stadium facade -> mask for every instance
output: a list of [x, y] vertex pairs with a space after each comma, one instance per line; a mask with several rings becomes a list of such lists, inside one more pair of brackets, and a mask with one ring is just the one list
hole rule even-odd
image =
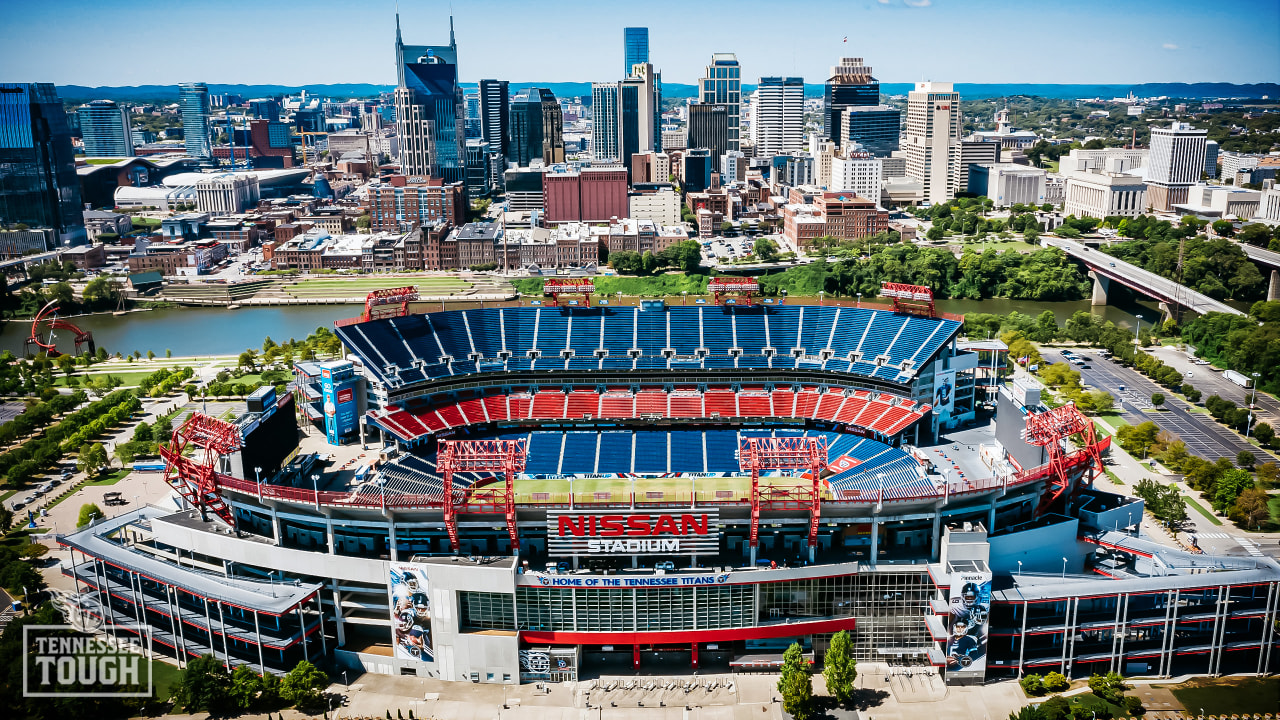
[[[1133, 674], [1269, 672], [1280, 605], [1280, 569], [1269, 558], [1213, 557], [1170, 549], [1131, 532], [1142, 502], [1090, 487], [1109, 445], [1071, 408], [1049, 410], [1025, 383], [999, 387], [996, 439], [979, 472], [951, 461], [948, 433], [973, 417], [979, 357], [957, 343], [961, 323], [924, 305], [832, 306], [736, 305], [588, 307], [589, 302], [410, 314], [411, 292], [371, 295], [364, 317], [336, 327], [348, 354], [340, 361], [298, 363], [295, 395], [255, 398], [233, 424], [199, 417], [176, 431], [167, 475], [184, 509], [142, 508], [60, 538], [74, 552], [67, 569], [103, 613], [153, 626], [178, 655], [212, 654], [277, 672], [304, 656], [370, 671], [486, 683], [575, 680], [580, 670], [777, 667], [783, 648], [798, 641], [820, 658], [832, 633], [849, 630], [858, 659], [942, 667], [950, 683], [969, 683], [1051, 669], [1077, 675], [1108, 669]], [[320, 429], [333, 445], [364, 443], [377, 450], [375, 463], [322, 470], [316, 454], [299, 454], [296, 424]], [[207, 452], [182, 455], [188, 442]]]

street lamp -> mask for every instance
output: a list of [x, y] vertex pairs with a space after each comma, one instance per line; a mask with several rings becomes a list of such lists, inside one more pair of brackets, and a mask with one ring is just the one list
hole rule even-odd
[[1021, 574], [1022, 565], [1022, 561], [1017, 561], [1018, 569], [1018, 575], [1020, 578]]
[[1063, 566], [1062, 579], [1065, 580], [1065, 574], [1067, 563], [1068, 561], [1066, 557], [1062, 557], [1063, 562]]
[[781, 289], [782, 300], [781, 300], [780, 304], [785, 304], [786, 294], [787, 296], [787, 290], [785, 289]]
[[856, 293], [857, 299], [857, 307], [860, 308], [860, 303], [862, 295], [862, 294], [863, 293], [860, 292]]
[[260, 475], [262, 469], [261, 467], [254, 467], [255, 475], [257, 482], [257, 490], [258, 498], [261, 502], [262, 498], [261, 484]]
[[820, 306], [821, 304], [822, 306], [825, 293], [825, 291], [820, 290], [819, 292]]
[[687, 298], [688, 292], [687, 290], [683, 290], [681, 291], [682, 299], [682, 306], [686, 305], [687, 303]]
[[1138, 314], [1134, 317], [1136, 317], [1137, 323], [1135, 327], [1135, 358], [1136, 356], [1136, 349], [1139, 344], [1139, 335], [1141, 322], [1143, 318], [1143, 314]]

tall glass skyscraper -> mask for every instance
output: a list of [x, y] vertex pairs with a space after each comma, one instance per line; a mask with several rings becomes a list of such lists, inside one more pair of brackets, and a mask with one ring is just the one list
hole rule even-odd
[[841, 58], [839, 64], [831, 67], [828, 80], [824, 87], [824, 130], [826, 137], [840, 144], [848, 133], [842, 126], [847, 108], [874, 106], [879, 105], [879, 82], [872, 75], [872, 67], [864, 65], [862, 58]]
[[66, 245], [84, 244], [85, 236], [79, 184], [75, 168], [75, 159], [66, 112], [53, 84], [0, 83], [0, 223], [11, 224], [21, 223], [29, 226], [56, 230], [59, 243]]
[[740, 66], [734, 53], [715, 53], [706, 69], [706, 75], [700, 79], [699, 88], [700, 102], [706, 104], [725, 105], [728, 123], [727, 144], [723, 151], [739, 150], [740, 133], [741, 89]]
[[398, 86], [395, 92], [395, 101], [402, 173], [411, 176], [428, 176], [441, 178], [447, 183], [466, 183], [465, 134], [465, 104], [458, 74], [456, 42], [450, 18], [450, 42], [448, 46], [407, 46], [402, 43], [398, 15], [396, 43]]
[[547, 165], [564, 162], [563, 119], [559, 104], [552, 92], [544, 88], [529, 88], [518, 93], [510, 103], [510, 141], [505, 160], [527, 167], [533, 159], [542, 159]]
[[212, 145], [210, 137], [210, 116], [209, 93], [207, 85], [201, 82], [180, 83], [179, 90], [179, 101], [182, 118], [186, 151], [188, 155], [198, 158], [212, 158]]
[[624, 31], [624, 77], [630, 74], [634, 65], [649, 62], [649, 46], [648, 27], [626, 27]]
[[86, 157], [102, 157], [113, 158], [130, 157], [134, 155], [134, 151], [127, 110], [108, 100], [96, 100], [78, 108], [77, 113], [84, 143], [84, 153]]

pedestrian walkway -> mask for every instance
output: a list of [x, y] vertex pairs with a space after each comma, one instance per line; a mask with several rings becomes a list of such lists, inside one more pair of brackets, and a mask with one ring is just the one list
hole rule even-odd
[[1230, 534], [1222, 532], [1213, 532], [1209, 533], [1195, 533], [1195, 536], [1199, 539], [1223, 539], [1233, 537]]
[[1258, 557], [1263, 557], [1264, 555], [1260, 550], [1256, 543], [1249, 539], [1241, 537], [1235, 537], [1236, 542], [1242, 546], [1251, 556]]

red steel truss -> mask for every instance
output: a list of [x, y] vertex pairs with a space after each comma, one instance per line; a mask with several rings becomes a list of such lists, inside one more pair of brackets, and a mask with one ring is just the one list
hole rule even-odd
[[[1061, 497], [1068, 502], [1075, 491], [1076, 483], [1072, 482], [1068, 471], [1084, 463], [1094, 470], [1094, 474], [1100, 474], [1104, 471], [1101, 456], [1101, 450], [1105, 444], [1098, 444], [1094, 425], [1074, 404], [1070, 403], [1041, 413], [1035, 413], [1027, 415], [1024, 436], [1028, 444], [1044, 447], [1048, 455], [1048, 473], [1046, 487], [1037, 510], [1037, 515], [1043, 513]], [[1063, 447], [1062, 441], [1070, 439], [1080, 448], [1069, 455]], [[1087, 471], [1080, 475], [1080, 484], [1092, 483], [1092, 477]]]
[[514, 476], [525, 469], [527, 451], [523, 440], [444, 440], [439, 443], [437, 455], [437, 468], [443, 478], [443, 506], [444, 519], [452, 550], [456, 552], [459, 547], [457, 524], [456, 502], [453, 493], [453, 473], [458, 472], [502, 472], [505, 478], [505, 487], [501, 490], [473, 490], [472, 499], [493, 506], [498, 499], [504, 504], [507, 524], [513, 552], [518, 551], [519, 543], [515, 510]]
[[892, 298], [894, 312], [910, 313], [924, 315], [930, 317], [938, 317], [934, 302], [933, 292], [930, 287], [890, 282], [882, 282], [880, 294], [884, 297]]
[[[808, 542], [811, 549], [817, 545], [817, 529], [820, 516], [820, 472], [828, 463], [826, 436], [812, 437], [785, 437], [781, 438], [759, 437], [743, 438], [739, 448], [739, 460], [742, 471], [751, 473], [751, 515], [750, 548], [758, 547], [759, 520], [762, 502], [792, 504], [807, 501], [811, 512], [809, 536]], [[812, 479], [812, 488], [807, 499], [793, 489], [768, 485], [760, 487], [760, 472], [767, 469], [796, 469], [809, 471]]]
[[419, 299], [419, 294], [415, 286], [402, 287], [377, 290], [369, 293], [366, 299], [365, 308], [359, 321], [364, 322], [391, 317], [401, 317], [409, 314], [408, 309], [408, 303]]
[[560, 295], [582, 295], [585, 299], [585, 307], [591, 307], [591, 295], [595, 292], [594, 281], [589, 279], [558, 279], [554, 278], [544, 281], [543, 295], [552, 297], [552, 306], [560, 307]]
[[760, 289], [759, 283], [755, 278], [747, 277], [715, 277], [709, 280], [707, 288], [714, 296], [714, 301], [717, 305], [722, 304], [722, 297], [731, 294], [737, 294], [740, 304], [751, 305], [751, 295], [758, 293]]
[[[229, 525], [233, 522], [230, 508], [220, 495], [216, 466], [219, 458], [240, 449], [242, 441], [238, 427], [227, 422], [202, 414], [194, 413], [173, 433], [171, 441], [167, 446], [161, 444], [160, 453], [166, 465], [164, 481], [178, 491], [189, 504], [200, 509], [202, 516], [210, 509]], [[184, 452], [190, 444], [203, 449], [203, 456], [193, 452], [189, 456]]]
[[[75, 355], [82, 354], [82, 347], [87, 343], [90, 354], [97, 350], [91, 332], [82, 330], [74, 324], [56, 317], [58, 306], [56, 301], [51, 301], [40, 310], [32, 321], [30, 332], [24, 347], [25, 354], [30, 355], [33, 344], [51, 357], [59, 355], [54, 337], [54, 330], [68, 330], [74, 334]], [[48, 341], [42, 340], [47, 332]]]

